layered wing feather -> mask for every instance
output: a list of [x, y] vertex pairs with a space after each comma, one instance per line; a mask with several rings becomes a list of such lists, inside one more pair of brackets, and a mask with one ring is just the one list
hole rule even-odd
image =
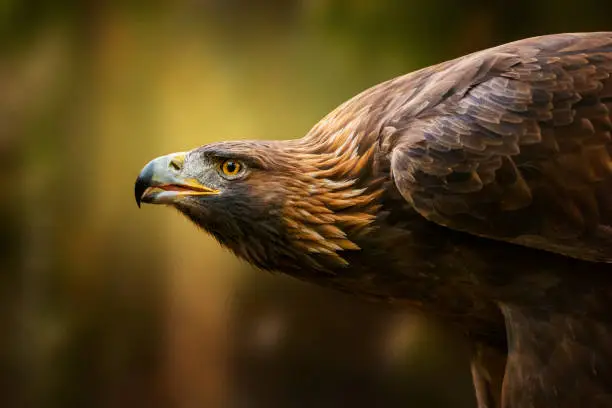
[[[557, 35], [528, 39], [469, 55], [381, 85], [396, 96], [386, 101], [378, 123], [382, 137], [380, 142], [389, 153], [394, 181], [402, 196], [424, 217], [439, 224], [476, 235], [507, 241], [586, 260], [612, 262], [612, 33]], [[369, 104], [374, 107], [377, 92], [370, 91]], [[409, 95], [405, 100], [396, 95]]]

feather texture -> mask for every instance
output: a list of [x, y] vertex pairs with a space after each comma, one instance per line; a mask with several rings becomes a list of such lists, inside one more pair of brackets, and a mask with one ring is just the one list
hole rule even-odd
[[[479, 407], [527, 408], [549, 406], [568, 408], [579, 406], [612, 407], [612, 314], [612, 109], [612, 33], [582, 33], [536, 37], [481, 51], [384, 82], [359, 94], [327, 115], [299, 140], [213, 143], [187, 153], [182, 167], [169, 179], [192, 179], [220, 194], [178, 198], [173, 205], [245, 260], [262, 269], [281, 272], [314, 283], [364, 297], [417, 308], [449, 324], [473, 343], [472, 371]], [[219, 176], [218, 163], [229, 158], [242, 162], [245, 175], [228, 180]], [[146, 191], [146, 179], [139, 178], [138, 191]]]

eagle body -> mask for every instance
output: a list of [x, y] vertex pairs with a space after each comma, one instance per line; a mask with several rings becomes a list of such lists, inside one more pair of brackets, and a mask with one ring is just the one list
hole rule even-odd
[[384, 82], [350, 99], [320, 121], [306, 136], [298, 140], [222, 142], [158, 158], [146, 165], [136, 182], [136, 201], [172, 205], [240, 257], [258, 267], [360, 296], [417, 308], [459, 330], [473, 343], [472, 373], [479, 407], [612, 407], [612, 199], [612, 32], [550, 35], [532, 38], [481, 51]]

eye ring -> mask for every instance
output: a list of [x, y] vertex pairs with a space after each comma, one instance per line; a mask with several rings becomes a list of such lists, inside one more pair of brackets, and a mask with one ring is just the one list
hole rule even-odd
[[229, 178], [234, 178], [240, 174], [244, 166], [239, 161], [232, 159], [226, 159], [221, 162], [220, 168], [223, 175]]

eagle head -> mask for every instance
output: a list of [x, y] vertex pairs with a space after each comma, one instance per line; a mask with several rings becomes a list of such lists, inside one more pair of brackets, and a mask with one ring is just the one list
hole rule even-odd
[[297, 274], [305, 271], [328, 272], [338, 267], [346, 266], [345, 252], [361, 250], [355, 240], [369, 229], [376, 216], [377, 202], [382, 190], [379, 183], [365, 177], [369, 153], [346, 158], [341, 155], [312, 152], [305, 146], [291, 142], [240, 141], [209, 144], [187, 152], [175, 153], [159, 157], [149, 162], [142, 170], [135, 183], [136, 203], [165, 204], [174, 207], [240, 257], [259, 268]]

